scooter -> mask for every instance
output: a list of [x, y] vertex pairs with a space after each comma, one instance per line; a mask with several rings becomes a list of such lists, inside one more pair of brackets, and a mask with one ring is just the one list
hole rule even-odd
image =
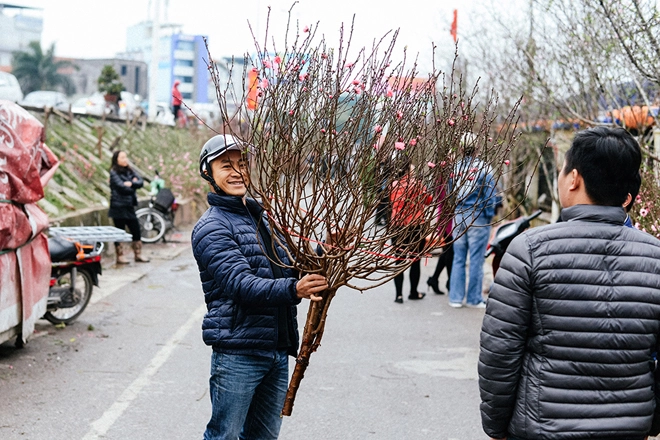
[[497, 227], [493, 231], [486, 250], [485, 257], [494, 256], [492, 264], [493, 276], [495, 276], [500, 264], [502, 258], [512, 240], [530, 227], [530, 222], [542, 214], [542, 210], [538, 210], [528, 216], [520, 217], [514, 220], [502, 224]]
[[102, 273], [101, 256], [104, 246], [103, 242], [96, 242], [93, 246], [59, 236], [48, 238], [50, 256], [52, 265], [49, 292], [47, 300], [47, 311], [43, 318], [54, 324], [66, 324], [70, 323], [80, 316], [88, 304], [92, 294], [93, 286], [98, 286], [98, 276]]
[[49, 228], [50, 237], [48, 241], [52, 266], [49, 291], [47, 301], [47, 310], [43, 318], [54, 324], [67, 324], [72, 322], [80, 316], [87, 306], [90, 300], [94, 286], [99, 286], [98, 276], [102, 274], [101, 257], [105, 242], [126, 242], [132, 240], [132, 236], [123, 230], [110, 226], [89, 226], [87, 227], [53, 227]]

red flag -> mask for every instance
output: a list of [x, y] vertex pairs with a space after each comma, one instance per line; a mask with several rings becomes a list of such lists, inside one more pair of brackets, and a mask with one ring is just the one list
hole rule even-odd
[[454, 9], [453, 14], [453, 21], [451, 27], [450, 33], [453, 38], [455, 44], [457, 40], [457, 9]]

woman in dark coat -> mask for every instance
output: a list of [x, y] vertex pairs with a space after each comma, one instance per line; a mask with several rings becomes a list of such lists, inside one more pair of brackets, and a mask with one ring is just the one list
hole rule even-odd
[[[110, 207], [108, 215], [113, 220], [116, 227], [123, 230], [127, 227], [132, 235], [132, 246], [135, 256], [135, 262], [148, 262], [149, 260], [141, 255], [142, 247], [140, 226], [135, 213], [135, 208], [137, 204], [136, 190], [142, 187], [144, 183], [143, 179], [128, 165], [128, 159], [125, 151], [117, 150], [113, 154], [110, 172], [110, 186], [111, 190]], [[124, 250], [121, 243], [115, 242], [115, 246], [117, 258], [117, 264], [126, 264], [129, 262], [124, 256]]]

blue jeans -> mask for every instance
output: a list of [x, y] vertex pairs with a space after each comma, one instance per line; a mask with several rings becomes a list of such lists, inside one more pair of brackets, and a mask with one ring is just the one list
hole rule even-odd
[[483, 301], [482, 291], [484, 256], [490, 233], [489, 221], [478, 217], [465, 233], [465, 223], [458, 223], [453, 232], [454, 237], [458, 237], [453, 244], [454, 255], [450, 280], [449, 301], [453, 303], [462, 303], [466, 295], [466, 267], [468, 252], [470, 259], [469, 279], [467, 289], [467, 304], [474, 305]]
[[204, 434], [204, 440], [247, 439], [277, 439], [282, 421], [281, 413], [288, 385], [288, 359], [286, 351], [274, 351], [270, 357], [228, 354], [213, 352], [211, 363], [210, 394], [212, 405], [212, 415]]

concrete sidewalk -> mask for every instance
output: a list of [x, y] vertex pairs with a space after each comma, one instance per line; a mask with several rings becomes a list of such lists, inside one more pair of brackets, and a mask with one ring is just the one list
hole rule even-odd
[[[132, 250], [128, 249], [126, 255], [130, 263], [126, 265], [117, 265], [115, 261], [114, 244], [108, 243], [102, 259], [102, 274], [99, 278], [99, 287], [95, 288], [90, 303], [94, 304], [132, 283], [142, 278], [147, 274], [157, 269], [163, 262], [172, 260], [191, 247], [190, 238], [193, 224], [179, 229], [168, 235], [168, 242], [143, 243], [143, 255], [150, 259], [150, 263], [134, 263]], [[125, 244], [128, 248], [131, 244]]]

